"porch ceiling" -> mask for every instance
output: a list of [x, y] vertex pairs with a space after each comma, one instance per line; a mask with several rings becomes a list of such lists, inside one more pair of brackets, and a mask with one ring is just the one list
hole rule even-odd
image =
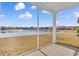
[[38, 7], [38, 8], [46, 10], [52, 13], [55, 12], [56, 13], [64, 10], [75, 6], [79, 6], [79, 2], [30, 2], [31, 4]]

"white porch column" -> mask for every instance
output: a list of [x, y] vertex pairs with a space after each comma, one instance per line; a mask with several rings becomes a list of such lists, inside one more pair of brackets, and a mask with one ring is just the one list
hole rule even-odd
[[53, 37], [52, 42], [53, 44], [57, 42], [56, 37], [56, 13], [54, 13], [53, 16], [53, 26], [52, 35]]
[[37, 33], [38, 31], [37, 36], [37, 49], [39, 49], [39, 7], [37, 10]]

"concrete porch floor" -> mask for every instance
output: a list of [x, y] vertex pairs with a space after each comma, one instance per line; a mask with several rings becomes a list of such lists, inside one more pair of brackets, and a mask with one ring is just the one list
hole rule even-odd
[[40, 49], [26, 55], [24, 56], [78, 56], [79, 54], [78, 52], [75, 52], [75, 50], [67, 47], [56, 44], [52, 44], [48, 45], [46, 47], [40, 48]]

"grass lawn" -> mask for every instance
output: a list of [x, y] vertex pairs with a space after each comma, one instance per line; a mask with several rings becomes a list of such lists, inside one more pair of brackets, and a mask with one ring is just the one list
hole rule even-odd
[[46, 45], [48, 43], [52, 42], [52, 34], [44, 34], [39, 36], [40, 42], [40, 46]]
[[1, 43], [2, 47], [1, 45], [2, 49], [2, 55], [19, 55], [20, 54], [28, 51], [36, 48], [36, 35], [32, 35], [34, 36], [22, 36], [12, 37], [6, 38], [2, 38], [1, 41], [2, 45]]
[[[37, 46], [37, 39], [36, 35], [32, 35], [28, 36], [20, 36], [14, 37], [4, 38], [0, 38], [0, 44], [1, 46], [0, 47], [3, 49], [1, 50], [0, 51], [2, 51], [2, 53], [0, 53], [2, 55], [17, 55], [27, 52], [36, 48]], [[41, 35], [40, 36], [40, 46], [42, 46], [50, 42], [51, 42], [51, 34], [43, 34]]]
[[[68, 32], [61, 33], [57, 33], [57, 36], [58, 42], [69, 45], [74, 47], [79, 48], [79, 36], [78, 38], [77, 33], [74, 31], [66, 31]], [[69, 33], [73, 33], [74, 32], [77, 34], [67, 34]], [[62, 32], [62, 31], [61, 30], [61, 32]]]
[[0, 57], [1, 55], [1, 39], [0, 41]]

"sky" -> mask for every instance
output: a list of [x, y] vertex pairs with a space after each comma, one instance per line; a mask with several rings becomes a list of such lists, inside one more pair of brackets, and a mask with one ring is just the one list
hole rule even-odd
[[[9, 27], [7, 26], [18, 27], [16, 26], [21, 27], [37, 27], [37, 10], [38, 8], [37, 7], [32, 5], [28, 2], [1, 2], [0, 5], [0, 26], [5, 26]], [[76, 6], [76, 7], [68, 9], [69, 10], [62, 11], [57, 14], [57, 21], [56, 19], [57, 26], [76, 26], [77, 25], [77, 21], [76, 23], [78, 16], [79, 18], [79, 6]], [[52, 17], [53, 15], [49, 12], [45, 10], [40, 9], [39, 12], [39, 26], [42, 27], [52, 26], [52, 25], [53, 21], [52, 23], [53, 18]]]
[[75, 6], [75, 7], [62, 11], [57, 14], [57, 22], [56, 20], [57, 26], [78, 26], [77, 19], [78, 21], [79, 13], [79, 6]]
[[[1, 3], [1, 10], [0, 19], [1, 17], [0, 22], [0, 26], [8, 26], [6, 27], [10, 26], [14, 26], [13, 27], [17, 26], [21, 27], [19, 26], [26, 27], [37, 27], [37, 7], [35, 6], [33, 6], [29, 3], [15, 2], [5, 2]], [[53, 20], [49, 20], [53, 17], [49, 14], [50, 13], [44, 10], [41, 10], [40, 8], [39, 13], [39, 19], [40, 19], [39, 23], [40, 27], [52, 26], [52, 22], [51, 21]]]

